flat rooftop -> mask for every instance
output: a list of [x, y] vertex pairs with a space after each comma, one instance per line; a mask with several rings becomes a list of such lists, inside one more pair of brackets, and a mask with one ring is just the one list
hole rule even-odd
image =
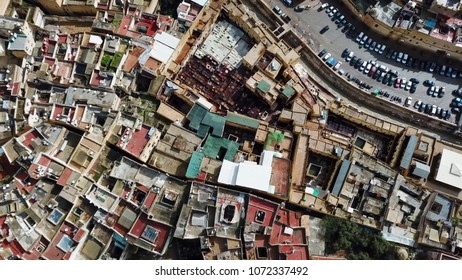
[[440, 164], [439, 164], [437, 173], [435, 179], [438, 181], [459, 189], [462, 189], [462, 154], [447, 149], [443, 149], [441, 156]]

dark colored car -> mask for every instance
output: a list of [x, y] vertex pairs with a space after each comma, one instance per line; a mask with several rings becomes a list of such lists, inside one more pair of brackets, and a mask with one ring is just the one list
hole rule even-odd
[[410, 81], [415, 84], [419, 84], [421, 82], [419, 80], [415, 78], [411, 78]]
[[410, 90], [409, 89], [410, 93], [415, 93], [417, 87], [416, 84], [412, 84]]
[[342, 52], [341, 57], [344, 58], [350, 53], [350, 50], [347, 48]]
[[423, 83], [424, 86], [434, 86], [435, 84], [435, 82], [431, 80], [425, 80]]
[[324, 56], [326, 54], [327, 50], [325, 49], [321, 50], [321, 52], [317, 55], [320, 57]]
[[354, 66], [356, 63], [358, 59], [358, 58], [359, 57], [355, 56], [351, 59], [350, 64], [352, 66]]
[[354, 66], [355, 69], [359, 68], [363, 62], [363, 60], [359, 58], [356, 62]]
[[329, 30], [329, 26], [327, 25], [320, 30], [320, 34], [323, 34]]

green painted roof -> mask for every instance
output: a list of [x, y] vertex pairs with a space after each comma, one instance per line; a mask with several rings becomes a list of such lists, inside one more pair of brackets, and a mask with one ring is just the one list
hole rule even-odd
[[196, 179], [200, 172], [200, 168], [203, 158], [204, 158], [204, 154], [201, 152], [195, 152], [197, 151], [193, 152], [190, 160], [188, 166], [186, 173], [186, 177], [192, 179]]
[[226, 152], [224, 156], [224, 159], [231, 161], [233, 161], [234, 157], [235, 156], [237, 152], [239, 147], [239, 143], [230, 140], [225, 138], [221, 138], [213, 136], [210, 135], [207, 139], [205, 143], [202, 151], [206, 156], [211, 158], [216, 159], [220, 151], [220, 147], [226, 149]]
[[270, 132], [269, 133], [266, 140], [264, 145], [264, 149], [266, 149], [270, 144], [274, 142], [279, 143], [283, 142], [284, 138], [285, 138], [284, 134], [283, 134], [276, 132], [272, 132], [274, 131]]
[[222, 116], [213, 113], [207, 112], [201, 122], [202, 125], [204, 125], [208, 126], [212, 128], [212, 130], [211, 134], [218, 137], [222, 137], [223, 135], [225, 123], [225, 118]]
[[197, 103], [196, 102], [189, 112], [186, 117], [190, 122], [189, 125], [190, 128], [195, 130], [199, 130], [202, 121], [205, 115], [207, 114], [208, 110], [204, 107], [201, 105]]
[[247, 127], [257, 129], [259, 125], [259, 121], [255, 119], [241, 115], [234, 113], [228, 111], [226, 118], [226, 121], [229, 122], [241, 125]]
[[258, 89], [263, 92], [266, 93], [271, 89], [271, 85], [267, 82], [264, 80], [263, 80], [259, 82], [257, 86]]
[[284, 96], [285, 96], [289, 99], [293, 96], [295, 92], [294, 88], [290, 86], [286, 86], [282, 92]]
[[209, 131], [211, 127], [209, 126], [204, 125], [200, 125], [199, 129], [197, 130], [196, 135], [200, 137], [201, 138], [203, 138], [207, 136], [207, 134]]

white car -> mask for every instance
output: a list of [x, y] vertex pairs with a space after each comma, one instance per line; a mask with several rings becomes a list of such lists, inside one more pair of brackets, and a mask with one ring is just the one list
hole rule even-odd
[[327, 3], [325, 3], [321, 5], [319, 9], [320, 11], [324, 9], [330, 5]]
[[331, 17], [336, 13], [338, 12], [336, 11], [338, 11], [335, 7], [332, 11], [328, 12], [328, 16]]
[[400, 88], [403, 89], [404, 89], [407, 83], [406, 77], [405, 79], [404, 77], [401, 81]]
[[340, 61], [338, 62], [337, 63], [334, 67], [333, 69], [336, 70], [340, 69], [339, 68], [342, 64], [342, 62]]
[[404, 103], [404, 106], [407, 107], [411, 106], [412, 102], [412, 97], [407, 97]]
[[326, 53], [324, 57], [323, 58], [324, 62], [325, 61], [331, 57], [331, 54], [330, 53]]
[[360, 72], [364, 71], [364, 70], [368, 63], [366, 62], [368, 61], [364, 61], [361, 66], [360, 65], [359, 71], [362, 71]]
[[355, 53], [351, 51], [345, 59], [347, 62], [351, 61], [352, 57], [353, 59], [354, 54]]
[[412, 84], [412, 82], [410, 81], [408, 81], [405, 86], [405, 90], [407, 91], [411, 88]]
[[373, 64], [368, 63], [364, 70], [364, 74], [368, 74], [371, 69], [372, 65]]

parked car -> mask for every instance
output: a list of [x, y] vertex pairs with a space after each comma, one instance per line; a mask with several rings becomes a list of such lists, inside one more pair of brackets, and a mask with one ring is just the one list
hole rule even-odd
[[328, 11], [328, 16], [331, 17], [333, 17], [335, 13], [336, 14], [338, 11], [335, 7], [334, 9], [329, 12]]
[[419, 84], [421, 82], [419, 80], [415, 78], [411, 78], [410, 81], [415, 84]]
[[341, 57], [343, 58], [347, 57], [348, 54], [349, 56], [350, 50], [347, 48], [342, 52]]
[[323, 58], [324, 62], [325, 61], [331, 57], [331, 54], [330, 53], [326, 53]]
[[369, 48], [373, 41], [372, 38], [368, 38], [368, 39], [365, 43], [364, 45], [366, 49], [370, 49]]
[[425, 80], [423, 83], [424, 86], [429, 86], [430, 87], [435, 85], [435, 82], [431, 80]]
[[457, 96], [458, 97], [462, 97], [462, 87], [458, 89], [456, 89], [453, 91], [453, 95]]
[[321, 57], [325, 55], [327, 51], [328, 50], [324, 49], [322, 50], [320, 51], [322, 52], [319, 52], [318, 56]]
[[409, 80], [406, 84], [404, 89], [407, 91], [410, 90], [411, 87], [413, 83], [410, 81]]
[[387, 82], [387, 85], [390, 86], [394, 85], [395, 82], [397, 78], [395, 76], [391, 76], [390, 80]]
[[354, 56], [354, 52], [352, 51], [351, 50], [347, 56], [346, 57], [345, 59], [348, 63]]
[[328, 7], [330, 5], [327, 3], [323, 3], [318, 9], [318, 11], [321, 11]]
[[363, 37], [360, 42], [360, 45], [364, 45], [367, 41], [369, 39], [367, 35], [363, 36]]
[[353, 56], [353, 58], [351, 58], [350, 63], [351, 66], [354, 66], [356, 63], [358, 59], [358, 57], [357, 56]]
[[412, 97], [407, 97], [404, 103], [404, 106], [407, 107], [411, 106], [412, 102]]
[[362, 39], [364, 36], [364, 32], [361, 32], [356, 38], [356, 42], [358, 42], [359, 43]]
[[282, 10], [277, 6], [275, 6], [274, 5], [273, 10], [276, 14], [281, 15], [282, 14]]
[[400, 78], [397, 78], [394, 85], [395, 88], [400, 88], [401, 80]]
[[364, 61], [359, 68], [360, 71], [363, 72], [367, 65], [367, 61]]
[[407, 82], [406, 78], [402, 78], [400, 86], [401, 89], [404, 89], [406, 86]]
[[420, 107], [422, 103], [422, 102], [423, 101], [419, 100], [415, 102], [414, 107], [416, 109], [420, 108]]
[[342, 64], [341, 60], [340, 62], [339, 60], [336, 65], [335, 63], [334, 69], [333, 67], [334, 70], [338, 70], [339, 68]]
[[324, 34], [325, 32], [329, 30], [329, 26], [327, 25], [320, 30], [320, 34]]
[[431, 73], [433, 73], [436, 67], [436, 63], [434, 62], [433, 61], [430, 65], [429, 69], [427, 70]]
[[417, 86], [414, 82], [411, 86], [410, 90], [408, 91], [411, 93], [415, 93]]
[[440, 98], [444, 97], [445, 93], [445, 87], [444, 86], [440, 88], [438, 93], [438, 97]]
[[380, 55], [382, 55], [386, 49], [386, 46], [384, 45], [382, 45], [379, 50], [380, 51], [378, 51]]
[[373, 66], [372, 67], [368, 73], [368, 76], [371, 77], [374, 75], [377, 70], [377, 67]]

